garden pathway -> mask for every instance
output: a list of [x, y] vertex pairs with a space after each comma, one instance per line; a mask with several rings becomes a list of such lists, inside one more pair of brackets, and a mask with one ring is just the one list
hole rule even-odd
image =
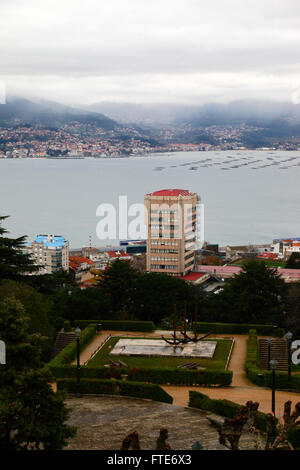
[[[173, 404], [179, 406], [188, 406], [189, 396], [189, 390], [193, 390], [201, 392], [207, 395], [211, 398], [227, 399], [244, 405], [249, 400], [260, 402], [259, 410], [267, 413], [271, 411], [271, 390], [267, 388], [258, 387], [252, 384], [247, 378], [244, 369], [244, 364], [246, 359], [247, 345], [247, 335], [224, 335], [212, 335], [212, 338], [234, 338], [235, 342], [231, 358], [228, 369], [233, 372], [233, 378], [231, 386], [219, 388], [211, 387], [173, 386], [163, 386], [164, 390], [168, 392], [174, 399]], [[80, 353], [80, 361], [81, 365], [88, 361], [95, 352], [109, 336], [129, 336], [158, 337], [171, 332], [156, 330], [155, 332], [149, 333], [134, 332], [114, 331], [105, 331], [100, 335], [96, 336], [92, 342]], [[293, 405], [300, 401], [300, 394], [296, 393], [280, 391], [276, 391], [276, 416], [282, 416], [285, 402], [291, 400]], [[77, 364], [75, 359], [72, 364]]]

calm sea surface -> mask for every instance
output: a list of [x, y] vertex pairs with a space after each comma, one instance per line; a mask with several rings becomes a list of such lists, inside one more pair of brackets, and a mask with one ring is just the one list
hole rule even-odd
[[13, 236], [28, 235], [30, 239], [39, 233], [64, 234], [74, 248], [89, 245], [89, 235], [94, 246], [115, 245], [116, 240], [99, 240], [96, 235], [96, 226], [100, 218], [96, 216], [96, 207], [103, 202], [118, 205], [118, 196], [127, 194], [128, 204], [143, 203], [144, 194], [160, 189], [171, 188], [189, 189], [199, 194], [205, 207], [205, 240], [222, 244], [268, 243], [275, 237], [300, 236], [300, 152], [242, 151], [216, 152], [182, 152], [141, 157], [70, 160], [28, 159], [0, 159], [0, 214], [12, 216], [5, 225]]

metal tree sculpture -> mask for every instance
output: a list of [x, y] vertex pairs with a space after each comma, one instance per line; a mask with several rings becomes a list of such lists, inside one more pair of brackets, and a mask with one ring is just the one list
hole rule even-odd
[[173, 326], [173, 330], [172, 339], [168, 339], [163, 336], [162, 335], [162, 339], [169, 344], [175, 346], [192, 342], [196, 343], [202, 340], [207, 337], [211, 334], [210, 332], [203, 336], [199, 337], [198, 335], [197, 328], [198, 313], [197, 302], [195, 298], [194, 324], [193, 322], [194, 332], [193, 336], [189, 336], [186, 329], [187, 321], [187, 303], [188, 302], [184, 301], [184, 325], [183, 330], [178, 332], [183, 336], [181, 338], [177, 336], [177, 321], [176, 308], [176, 304], [174, 304]]

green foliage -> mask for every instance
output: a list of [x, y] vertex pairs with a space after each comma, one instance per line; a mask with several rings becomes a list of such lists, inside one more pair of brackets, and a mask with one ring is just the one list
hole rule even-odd
[[114, 314], [111, 310], [110, 300], [108, 296], [103, 293], [99, 288], [90, 288], [82, 290], [77, 286], [68, 290], [65, 289], [60, 292], [56, 292], [54, 299], [58, 309], [63, 312], [64, 318], [74, 322], [74, 320], [94, 318], [97, 323], [104, 318], [114, 318]]
[[[112, 368], [100, 367], [81, 367], [81, 378], [98, 379], [121, 378], [121, 374], [127, 374], [130, 381], [145, 382], [156, 384], [189, 385], [216, 386], [229, 386], [232, 380], [232, 371], [224, 371], [212, 370], [202, 371], [178, 369], [125, 368], [117, 367]], [[53, 363], [48, 365], [55, 378], [76, 378], [76, 366], [63, 366]]]
[[[157, 385], [138, 382], [130, 382], [119, 380], [100, 380], [82, 379], [80, 382], [80, 392], [83, 394], [102, 394], [117, 395], [141, 398], [168, 403], [173, 403], [173, 398]], [[75, 379], [59, 379], [57, 382], [58, 389], [66, 391], [70, 393], [77, 393], [77, 383]]]
[[101, 280], [99, 282], [99, 288], [109, 299], [112, 311], [114, 312], [118, 312], [122, 310], [128, 310], [131, 303], [131, 298], [135, 289], [135, 285], [139, 272], [132, 267], [130, 262], [116, 259], [109, 268], [103, 272]]
[[207, 295], [206, 306], [206, 312], [205, 319], [220, 321], [227, 323], [271, 324], [283, 326], [285, 318], [284, 314], [288, 288], [283, 279], [277, 273], [276, 269], [267, 267], [264, 262], [253, 260], [249, 260], [243, 264], [243, 270], [238, 274], [228, 280], [225, 285], [223, 290], [217, 295], [213, 294]]
[[[77, 350], [77, 344], [75, 339], [69, 344], [61, 351], [48, 363], [48, 367], [52, 367], [60, 366], [64, 364], [69, 364], [76, 358]], [[89, 344], [96, 334], [95, 325], [91, 325], [82, 331], [80, 337], [80, 352]]]
[[[280, 371], [276, 371], [275, 380], [275, 385], [277, 389], [281, 390], [288, 389], [292, 390], [296, 392], [300, 392], [300, 374], [292, 374], [290, 381], [288, 379], [288, 374]], [[272, 372], [270, 371], [264, 371], [264, 375], [265, 383], [266, 386], [271, 387], [272, 385]]]
[[[231, 401], [224, 399], [212, 399], [205, 395], [199, 392], [193, 391], [189, 391], [189, 407], [197, 408], [209, 411], [218, 415], [223, 416], [227, 418], [232, 418], [237, 415], [240, 409], [241, 405]], [[255, 427], [264, 433], [266, 430], [266, 419], [267, 415], [263, 413], [258, 411], [255, 421]]]
[[246, 360], [244, 368], [245, 368], [246, 374], [249, 380], [257, 385], [262, 385], [258, 376], [261, 372], [259, 366], [259, 356], [257, 336], [255, 330], [249, 336], [247, 342], [247, 351]]
[[80, 328], [84, 328], [91, 324], [95, 325], [100, 322], [103, 330], [124, 331], [129, 331], [152, 332], [155, 330], [155, 326], [153, 322], [149, 321], [129, 321], [107, 320], [75, 320], [74, 323], [75, 326], [79, 326]]
[[[87, 366], [81, 367], [81, 377], [86, 378], [104, 379], [113, 377], [120, 378], [122, 374], [128, 374], [129, 380], [141, 382], [149, 382], [159, 384], [172, 384], [191, 385], [196, 384], [198, 385], [229, 386], [232, 380], [232, 372], [222, 370], [226, 361], [230, 347], [231, 342], [227, 340], [219, 340], [216, 351], [223, 360], [221, 369], [197, 370], [179, 369], [175, 366], [186, 361], [182, 359], [170, 358], [174, 364], [172, 368], [167, 366], [163, 367], [163, 360], [158, 358], [145, 358], [129, 357], [125, 360], [129, 367], [127, 368], [108, 368], [103, 365], [109, 362], [108, 348], [110, 344], [115, 344], [119, 338], [113, 338], [104, 345], [95, 357]], [[61, 351], [48, 365], [51, 371], [56, 378], [76, 378], [76, 367], [69, 364], [76, 358], [76, 345], [74, 341]], [[85, 343], [80, 345], [82, 350], [90, 341], [95, 334], [95, 325], [91, 325], [82, 332], [81, 336]], [[99, 356], [101, 360], [98, 365], [92, 365], [92, 361], [96, 364], [95, 359]], [[141, 360], [143, 365], [139, 365], [139, 360]]]
[[66, 296], [73, 288], [77, 289], [78, 288], [72, 276], [69, 272], [64, 270], [59, 270], [61, 271], [56, 271], [50, 274], [45, 274], [33, 275], [26, 277], [26, 283], [33, 287], [39, 292], [43, 294], [51, 296], [64, 293]]
[[65, 332], [69, 332], [71, 331], [70, 322], [71, 321], [67, 320], [63, 322], [65, 323], [64, 324], [63, 328]]
[[26, 237], [24, 236], [15, 239], [5, 236], [9, 232], [1, 226], [2, 222], [7, 219], [7, 216], [0, 216], [0, 280], [5, 279], [20, 280], [27, 274], [36, 272], [38, 268], [33, 262], [29, 255], [25, 254], [23, 250], [25, 246]]
[[51, 300], [38, 292], [32, 287], [24, 283], [10, 280], [5, 280], [0, 283], [0, 301], [9, 298], [14, 298], [20, 301], [24, 307], [29, 319], [28, 324], [28, 333], [40, 333], [43, 337], [42, 348], [42, 360], [48, 360], [51, 355], [56, 335], [56, 328], [52, 316], [53, 311]]
[[0, 450], [23, 450], [40, 449], [51, 450], [62, 449], [66, 444], [68, 438], [74, 436], [76, 430], [66, 424], [70, 411], [65, 407], [62, 394], [54, 392], [49, 384], [54, 380], [48, 370], [43, 369], [40, 359], [41, 343], [41, 336], [36, 334], [29, 335], [29, 319], [21, 302], [11, 296], [0, 302], [0, 324], [1, 338], [6, 344], [7, 364], [0, 367]]
[[292, 253], [287, 262], [285, 267], [288, 269], [300, 269], [300, 253], [295, 253], [297, 252], [293, 253]]
[[[130, 367], [139, 368], [153, 368], [166, 369], [175, 368], [178, 366], [186, 364], [187, 362], [191, 362], [190, 358], [166, 356], [167, 357], [145, 356], [142, 355], [138, 356], [126, 356], [125, 360], [123, 356], [114, 356], [114, 360], [124, 360]], [[223, 371], [225, 368], [226, 363], [232, 343], [231, 339], [216, 340], [217, 345], [213, 358], [198, 358], [193, 360], [195, 361], [199, 367]], [[108, 340], [92, 359], [88, 362], [88, 367], [101, 366], [108, 364], [110, 359], [113, 358], [110, 356], [111, 348], [119, 341], [120, 337], [113, 337]], [[157, 337], [156, 340], [160, 340], [162, 338]]]
[[[107, 319], [153, 321], [156, 325], [172, 313], [174, 303], [176, 303], [178, 315], [183, 315], [183, 305], [185, 300], [188, 301], [188, 307], [192, 306], [196, 292], [201, 298], [200, 289], [182, 280], [169, 276], [165, 274], [141, 272], [133, 268], [129, 261], [115, 260], [108, 269], [104, 271], [102, 279], [99, 282], [98, 288], [93, 289], [95, 298], [101, 296], [109, 303], [109, 313], [105, 308], [101, 315], [92, 316], [92, 318], [101, 319]], [[74, 319], [84, 319], [86, 316], [76, 317], [72, 314]]]
[[300, 428], [299, 426], [291, 429], [288, 433], [287, 437], [288, 439], [291, 443], [295, 450], [300, 450]]
[[[259, 356], [259, 350], [257, 338], [256, 334], [251, 334], [253, 335], [249, 335], [247, 342], [247, 354], [246, 358], [245, 367], [246, 374], [249, 380], [253, 383], [259, 386], [272, 387], [272, 372], [263, 370], [260, 369]], [[290, 382], [288, 379], [288, 374], [280, 371], [276, 371], [276, 388], [282, 390], [287, 389], [291, 389], [297, 392], [300, 392], [300, 374], [292, 374]], [[260, 376], [259, 378], [258, 373]]]
[[273, 325], [263, 325], [243, 324], [219, 323], [211, 322], [213, 323], [203, 322], [197, 322], [197, 331], [202, 333], [206, 333], [210, 332], [214, 334], [248, 334], [250, 329], [255, 329], [259, 335], [270, 335], [274, 336], [278, 334], [278, 328]]
[[294, 335], [295, 338], [300, 337], [300, 282], [289, 283], [288, 298], [286, 308], [285, 326], [286, 330], [291, 331]]
[[136, 283], [136, 288], [133, 293], [132, 300], [132, 305], [129, 309], [129, 313], [142, 320], [150, 320], [157, 324], [165, 318], [169, 317], [173, 310], [174, 303], [176, 303], [178, 317], [183, 316], [183, 309], [184, 301], [188, 302], [188, 312], [193, 311], [196, 289], [200, 296], [201, 291], [194, 286], [184, 281], [165, 274], [144, 272], [139, 274]]

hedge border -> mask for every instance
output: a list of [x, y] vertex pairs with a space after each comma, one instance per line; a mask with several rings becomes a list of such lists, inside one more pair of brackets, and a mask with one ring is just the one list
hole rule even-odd
[[86, 328], [88, 325], [93, 324], [95, 325], [100, 323], [102, 325], [102, 329], [105, 330], [131, 331], [153, 332], [156, 328], [155, 324], [151, 321], [126, 321], [104, 320], [98, 319], [100, 320], [74, 320], [73, 322], [74, 326], [78, 326], [81, 328]]
[[[220, 371], [216, 370], [200, 371], [173, 369], [154, 369], [132, 368], [122, 368], [86, 367], [82, 366], [80, 370], [82, 379], [108, 379], [112, 378], [119, 379], [122, 374], [127, 374], [130, 381], [149, 383], [164, 385], [170, 384], [173, 385], [186, 385], [190, 386], [195, 385], [221, 387], [230, 385], [232, 381], [232, 371]], [[57, 379], [68, 378], [75, 378], [77, 373], [76, 366], [49, 366], [52, 373]]]
[[300, 450], [300, 427], [293, 427], [288, 433], [288, 438], [295, 450]]
[[[132, 397], [136, 398], [149, 399], [156, 401], [173, 404], [173, 398], [157, 384], [150, 384], [138, 382], [115, 380], [98, 380], [84, 379], [80, 381], [80, 393], [85, 394], [90, 394], [103, 395], [103, 394]], [[69, 393], [77, 393], [77, 379], [59, 379], [57, 382], [57, 390], [63, 390]]]
[[[70, 343], [55, 356], [48, 364], [50, 368], [69, 364], [76, 358], [77, 350], [76, 340], [75, 339]], [[95, 325], [90, 325], [82, 331], [80, 337], [80, 352], [87, 346], [96, 335]]]
[[[249, 380], [253, 383], [259, 386], [272, 388], [272, 372], [270, 371], [261, 370], [259, 360], [259, 351], [257, 337], [256, 332], [252, 332], [249, 336], [247, 342], [247, 354], [246, 358], [245, 367], [246, 374]], [[282, 390], [292, 390], [296, 392], [300, 392], [300, 374], [292, 375], [289, 383], [288, 378], [288, 374], [283, 372], [277, 371], [276, 374], [276, 388]]]
[[284, 330], [273, 325], [266, 325], [244, 324], [218, 323], [212, 322], [213, 323], [203, 322], [197, 322], [197, 330], [202, 333], [206, 333], [210, 332], [216, 334], [248, 334], [250, 330], [256, 330], [257, 334], [264, 336], [283, 336]]
[[[194, 391], [189, 391], [189, 407], [197, 408], [209, 411], [227, 418], [232, 418], [237, 415], [239, 410], [242, 405], [239, 404], [226, 399], [212, 399], [206, 395], [202, 393]], [[255, 427], [264, 433], [266, 430], [266, 419], [267, 415], [265, 413], [258, 411], [256, 416], [255, 423]]]

